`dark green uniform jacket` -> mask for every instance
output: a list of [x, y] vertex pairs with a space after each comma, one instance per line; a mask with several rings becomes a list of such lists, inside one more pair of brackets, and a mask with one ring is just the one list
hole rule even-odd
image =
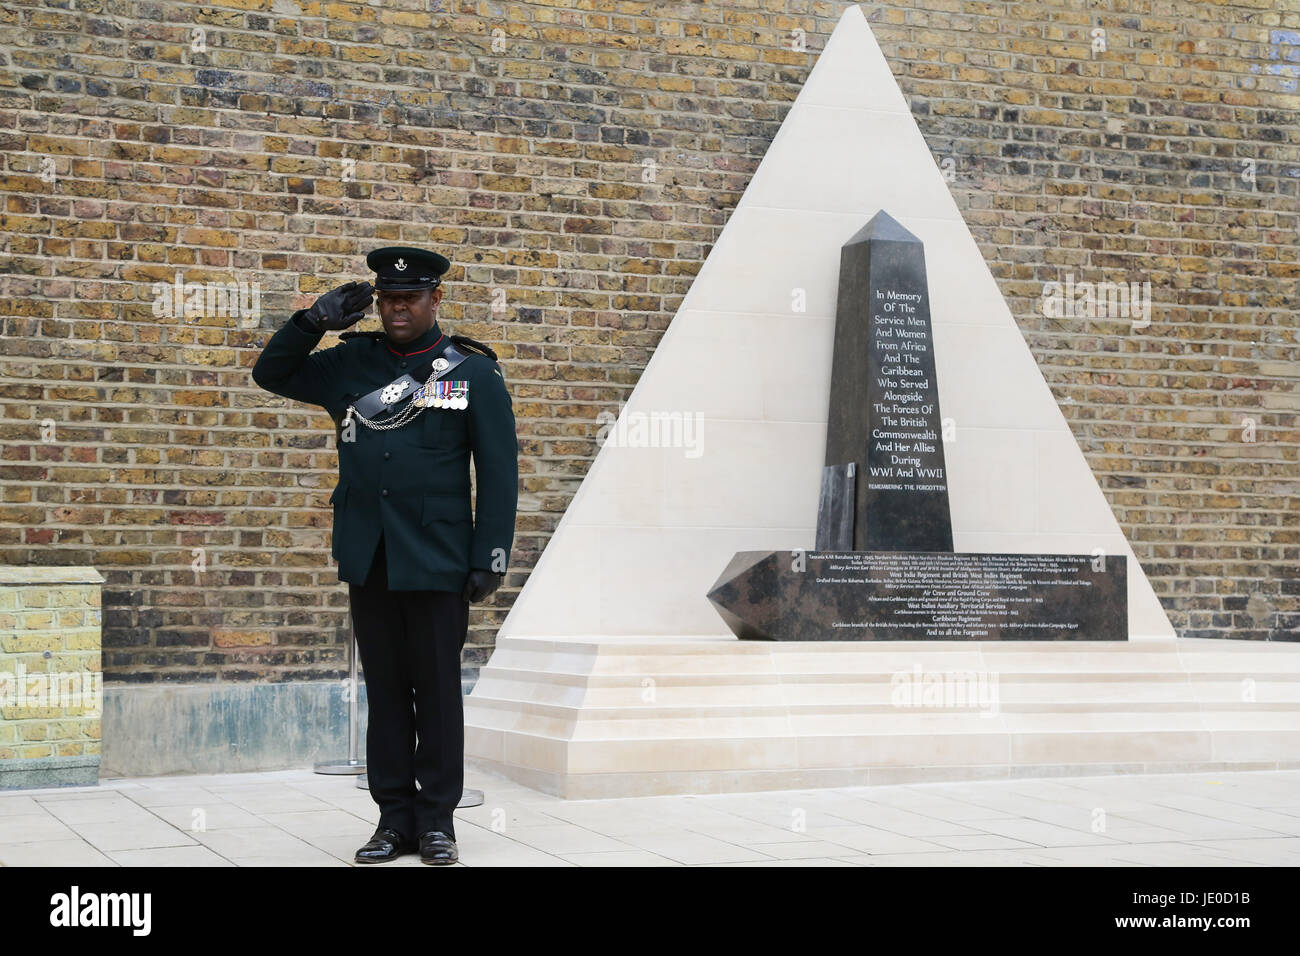
[[[511, 400], [496, 361], [461, 347], [468, 357], [442, 377], [448, 381], [469, 383], [467, 409], [427, 408], [405, 425], [389, 430], [376, 431], [354, 419], [350, 430], [339, 429], [338, 454], [341, 477], [331, 499], [334, 513], [333, 549], [342, 582], [364, 584], [382, 531], [385, 546], [390, 590], [461, 590], [471, 568], [504, 572], [513, 540], [518, 490], [518, 447]], [[436, 324], [416, 340], [397, 346], [384, 337], [359, 336], [312, 354], [323, 334], [305, 332], [291, 318], [268, 342], [252, 370], [253, 381], [266, 390], [297, 401], [321, 406], [340, 424], [349, 404], [441, 354], [452, 341]], [[477, 487], [477, 515], [471, 512], [470, 458], [473, 453]]]

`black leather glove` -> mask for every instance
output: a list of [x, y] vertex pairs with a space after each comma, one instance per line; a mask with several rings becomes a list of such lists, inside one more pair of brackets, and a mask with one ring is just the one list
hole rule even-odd
[[343, 330], [362, 320], [373, 302], [373, 288], [369, 282], [351, 281], [319, 296], [310, 308], [299, 313], [299, 323], [308, 330], [314, 332], [323, 332], [327, 330]]
[[470, 603], [481, 602], [499, 588], [503, 581], [505, 575], [479, 569], [474, 569], [470, 571], [462, 592], [462, 599]]

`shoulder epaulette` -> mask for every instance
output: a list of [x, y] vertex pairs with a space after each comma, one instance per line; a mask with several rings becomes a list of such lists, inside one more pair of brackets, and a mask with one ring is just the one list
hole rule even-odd
[[338, 337], [341, 340], [353, 338], [370, 338], [377, 341], [385, 337], [384, 331], [349, 331], [340, 333]]
[[495, 361], [497, 360], [497, 356], [493, 349], [485, 344], [473, 339], [462, 335], [452, 334], [450, 337], [453, 343], [458, 346], [488, 357]]

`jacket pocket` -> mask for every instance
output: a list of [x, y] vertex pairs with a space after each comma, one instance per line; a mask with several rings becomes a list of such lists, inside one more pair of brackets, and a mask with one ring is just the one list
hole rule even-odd
[[420, 557], [426, 571], [432, 574], [467, 574], [473, 534], [472, 513], [469, 496], [445, 495], [425, 495], [423, 501], [423, 519], [420, 537]]
[[435, 521], [457, 521], [472, 522], [472, 510], [469, 497], [460, 495], [425, 495], [423, 501], [422, 524], [427, 525]]
[[425, 447], [438, 447], [447, 441], [443, 433], [443, 417], [438, 413], [442, 410], [430, 408], [421, 413], [419, 425], [419, 443]]

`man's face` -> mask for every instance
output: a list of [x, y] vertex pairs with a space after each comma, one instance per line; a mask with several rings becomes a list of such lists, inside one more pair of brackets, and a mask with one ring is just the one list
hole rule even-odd
[[435, 314], [435, 309], [442, 296], [443, 291], [441, 287], [433, 290], [397, 291], [376, 291], [376, 297], [381, 319], [385, 332], [389, 339], [398, 344], [414, 340], [431, 328]]

